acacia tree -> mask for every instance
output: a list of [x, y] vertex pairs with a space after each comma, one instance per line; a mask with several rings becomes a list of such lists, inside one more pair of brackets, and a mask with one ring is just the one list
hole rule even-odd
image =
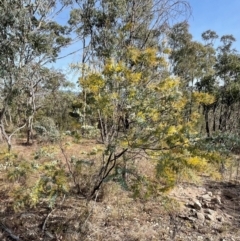
[[[153, 156], [159, 161], [157, 167], [158, 175], [163, 178], [165, 177], [168, 181], [165, 187], [173, 185], [177, 173], [187, 166], [190, 168], [200, 167], [206, 164], [205, 160], [191, 153], [192, 146], [196, 141], [195, 136], [197, 129], [197, 125], [198, 113], [192, 111], [190, 121], [186, 122], [184, 112], [187, 99], [180, 90], [180, 85], [179, 78], [155, 76], [156, 68], [160, 71], [168, 66], [164, 59], [158, 56], [156, 49], [148, 48], [143, 51], [137, 49], [129, 48], [126, 62], [120, 61], [108, 60], [101, 73], [93, 71], [80, 80], [82, 88], [91, 93], [94, 100], [94, 104], [90, 106], [92, 114], [99, 118], [101, 134], [105, 148], [102, 154], [102, 161], [103, 165], [99, 172], [97, 180], [94, 187], [91, 191], [90, 196], [98, 189], [102, 182], [116, 165], [123, 160], [124, 155], [128, 154], [128, 159], [135, 158], [137, 154], [142, 153], [147, 159]], [[197, 98], [195, 102], [199, 104], [205, 96]], [[133, 71], [132, 67], [133, 63], [135, 67]]]
[[[141, 49], [147, 46], [157, 46], [159, 43], [158, 39], [163, 36], [169, 24], [174, 18], [184, 14], [188, 15], [190, 8], [188, 2], [183, 0], [148, 0], [140, 1], [132, 0], [128, 1], [124, 0], [119, 0], [115, 1], [111, 0], [86, 0], [82, 1], [76, 1], [79, 7], [73, 10], [72, 10], [69, 22], [75, 31], [78, 37], [84, 41], [83, 47], [88, 48], [92, 61], [96, 57], [101, 59], [102, 61], [113, 56], [123, 58], [127, 46], [134, 46]], [[82, 53], [85, 60], [86, 60], [85, 52]]]
[[[84, 113], [87, 119], [95, 119], [100, 130], [102, 142], [105, 148], [102, 153], [102, 165], [92, 188], [87, 195], [90, 199], [113, 169], [120, 163], [124, 163], [122, 173], [126, 172], [126, 160], [132, 159], [139, 153], [144, 154], [149, 160], [153, 156], [158, 160], [157, 173], [170, 181], [166, 186], [171, 186], [174, 182], [176, 175], [184, 166], [193, 167], [204, 165], [205, 160], [191, 154], [191, 146], [195, 141], [197, 113], [193, 110], [187, 123], [184, 113], [187, 100], [181, 89], [179, 79], [171, 76], [168, 70], [168, 65], [165, 59], [166, 55], [169, 51], [162, 38], [166, 37], [165, 27], [177, 9], [187, 5], [185, 1], [133, 1], [105, 1], [91, 2], [95, 8], [88, 9], [88, 11], [78, 10], [72, 11], [71, 22], [81, 33], [89, 34], [89, 45], [92, 52], [92, 61], [88, 62], [88, 71], [86, 71], [86, 64], [79, 81], [84, 95], [82, 101], [89, 111]], [[192, 105], [201, 101], [205, 96], [203, 95], [192, 100]], [[212, 102], [212, 98], [207, 98], [204, 103]], [[90, 16], [86, 16], [89, 10], [93, 12]], [[87, 20], [88, 25], [84, 25]]]
[[[16, 0], [6, 1], [4, 0], [0, 2], [0, 20], [1, 18], [0, 37], [1, 41], [0, 48], [1, 52], [0, 57], [0, 63], [1, 67], [0, 72], [1, 107], [0, 116], [0, 124], [1, 132], [8, 144], [9, 151], [11, 148], [11, 137], [18, 130], [26, 126], [27, 122], [23, 121], [21, 125], [15, 128], [9, 133], [5, 131], [6, 123], [4, 120], [6, 117], [6, 112], [10, 110], [12, 104], [16, 103], [20, 95], [27, 90], [33, 99], [32, 91], [34, 90], [35, 82], [31, 82], [32, 70], [33, 69], [37, 72], [43, 64], [55, 60], [61, 48], [69, 44], [70, 40], [66, 35], [67, 33], [67, 28], [60, 25], [53, 20], [54, 16], [58, 11], [57, 7], [59, 2], [54, 0], [48, 1], [43, 0], [37, 1], [23, 0], [25, 1]], [[66, 3], [62, 1], [64, 7]]]
[[[86, 62], [90, 68], [102, 69], [108, 59], [113, 58], [116, 60], [124, 61], [125, 57], [130, 46], [142, 49], [149, 47], [163, 48], [162, 44], [163, 42], [159, 40], [165, 36], [165, 32], [169, 23], [173, 18], [182, 14], [188, 14], [189, 8], [187, 1], [167, 0], [161, 0], [151, 1], [153, 0], [142, 1], [130, 0], [132, 1], [119, 0], [115, 1], [111, 0], [106, 1], [98, 0], [77, 1], [78, 7], [71, 12], [71, 16], [69, 22], [73, 27], [77, 35], [83, 42], [84, 52], [83, 50], [81, 65], [79, 69], [81, 76], [79, 77], [84, 77], [86, 71]], [[87, 94], [83, 88], [82, 93], [84, 97], [82, 113], [84, 126], [86, 123], [88, 105]]]

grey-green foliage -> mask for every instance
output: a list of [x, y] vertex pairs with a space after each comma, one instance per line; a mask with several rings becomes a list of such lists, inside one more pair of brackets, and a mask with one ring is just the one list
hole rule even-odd
[[[17, 112], [17, 116], [28, 113], [19, 121], [21, 128], [32, 119], [35, 113], [34, 106], [35, 108], [34, 98], [40, 84], [45, 79], [35, 75], [35, 73], [40, 73], [45, 63], [55, 61], [62, 47], [67, 46], [70, 42], [68, 27], [62, 25], [55, 21], [54, 17], [63, 6], [56, 0], [41, 0], [37, 1], [25, 0], [1, 0], [0, 3], [0, 80], [1, 87], [0, 92], [0, 106], [1, 110], [0, 119], [1, 131], [4, 135], [8, 143], [10, 150], [11, 146], [11, 133], [5, 133], [5, 124], [4, 119], [8, 110], [12, 114]], [[19, 123], [14, 122], [14, 119], [10, 118], [14, 127], [12, 133], [19, 129]], [[19, 98], [23, 99], [25, 105], [19, 104]]]
[[[83, 56], [89, 49], [89, 54], [93, 61], [88, 63], [90, 65], [96, 61], [94, 66], [100, 66], [105, 64], [107, 59], [113, 58], [118, 61], [129, 61], [129, 68], [136, 72], [138, 67], [140, 72], [145, 66], [137, 66], [134, 62], [128, 59], [130, 46], [143, 50], [147, 48], [153, 48], [160, 49], [159, 56], [162, 54], [163, 45], [160, 39], [164, 37], [168, 22], [171, 21], [174, 14], [180, 15], [188, 12], [188, 5], [186, 1], [182, 0], [159, 0], [142, 0], [138, 1], [134, 0], [108, 0], [102, 1], [84, 0], [78, 2], [78, 8], [72, 10], [71, 13], [69, 23], [72, 26], [79, 38], [83, 39], [85, 46]], [[88, 108], [94, 106], [95, 99], [90, 97], [92, 93], [86, 90], [80, 95], [83, 105], [82, 109], [84, 125], [92, 125], [91, 120], [93, 119], [98, 120], [99, 115], [92, 111], [90, 120], [88, 113]], [[154, 78], [159, 79], [159, 71], [160, 65], [156, 68], [144, 68], [144, 76], [154, 76]], [[116, 90], [118, 84], [113, 82], [109, 81], [109, 92]], [[80, 67], [81, 78], [83, 78], [86, 71], [85, 64]], [[122, 88], [122, 95], [129, 94]], [[86, 63], [87, 58], [83, 57], [82, 64]], [[121, 109], [122, 103], [119, 103], [119, 109]], [[164, 75], [161, 71], [161, 77]], [[168, 75], [165, 70], [164, 74]]]
[[140, 48], [158, 46], [160, 36], [162, 37], [168, 25], [177, 15], [181, 16], [188, 13], [189, 7], [187, 1], [183, 0], [138, 0], [140, 1], [132, 0], [111, 0], [101, 1], [85, 0], [83, 1], [78, 1], [78, 7], [72, 10], [69, 22], [79, 37], [84, 38], [88, 44], [91, 54], [101, 59], [115, 57], [123, 58], [126, 53], [126, 47], [133, 46]]
[[201, 79], [214, 74], [213, 67], [215, 63], [215, 51], [211, 45], [204, 45], [198, 42], [192, 40], [192, 36], [189, 32], [189, 26], [187, 22], [183, 22], [174, 25], [171, 30], [168, 36], [169, 47], [170, 46], [172, 50], [170, 57], [171, 62], [173, 66], [173, 73], [181, 77], [185, 82], [186, 88], [189, 84], [189, 82], [193, 83], [194, 81], [198, 83]]
[[20, 1], [22, 0], [2, 0], [0, 3], [0, 20], [1, 24], [0, 29], [0, 37], [1, 41], [0, 50], [0, 61], [2, 69], [1, 68], [0, 78], [9, 78], [10, 74], [13, 75], [13, 73], [18, 74], [22, 67], [32, 62], [45, 61], [51, 61], [55, 59], [61, 48], [69, 43], [70, 39], [66, 35], [68, 32], [67, 27], [62, 26], [56, 22], [49, 18], [57, 3], [57, 1], [49, 1], [41, 0], [38, 4], [28, 0]]
[[74, 119], [68, 114], [71, 110], [71, 105], [74, 98], [76, 98], [76, 94], [74, 92], [68, 91], [62, 91], [59, 86], [54, 89], [54, 86], [51, 86], [47, 85], [49, 86], [44, 86], [44, 93], [45, 91], [44, 99], [42, 99], [42, 103], [44, 107], [38, 113], [42, 116], [51, 116], [51, 117], [57, 125], [59, 129], [59, 130], [63, 131], [64, 130], [70, 130], [70, 131], [74, 129]]
[[[13, 185], [10, 189], [11, 196], [12, 196], [14, 201], [13, 206], [16, 211], [28, 206], [34, 207], [41, 202], [46, 202], [51, 209], [55, 204], [57, 197], [61, 196], [65, 194], [69, 191], [69, 182], [67, 174], [62, 166], [57, 160], [44, 162], [44, 164], [40, 164], [27, 161], [19, 162], [8, 170], [7, 175], [9, 180], [14, 182], [18, 182], [19, 185], [15, 186]], [[40, 174], [36, 180], [32, 183], [32, 175], [35, 175], [36, 173]]]
[[36, 132], [37, 136], [40, 141], [55, 141], [59, 139], [60, 135], [60, 134], [55, 124], [53, 119], [49, 117], [44, 117], [38, 121], [34, 124], [34, 129]]
[[86, 125], [81, 127], [81, 132], [85, 134], [84, 135], [88, 138], [93, 138], [99, 136], [99, 130], [96, 126]]

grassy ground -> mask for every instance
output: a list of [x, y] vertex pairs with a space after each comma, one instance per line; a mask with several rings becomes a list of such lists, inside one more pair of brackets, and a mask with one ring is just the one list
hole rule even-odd
[[[168, 193], [152, 195], [146, 198], [142, 196], [134, 197], [133, 192], [124, 190], [114, 179], [104, 184], [101, 192], [97, 192], [95, 199], [88, 201], [82, 198], [76, 191], [72, 182], [69, 182], [67, 192], [59, 192], [51, 207], [47, 196], [43, 196], [35, 206], [22, 198], [47, 170], [41, 168], [29, 173], [19, 173], [11, 178], [12, 171], [22, 163], [42, 166], [52, 162], [54, 167], [60, 166], [69, 172], [67, 161], [71, 164], [75, 160], [84, 160], [90, 163], [81, 167], [79, 171], [78, 182], [87, 187], [91, 181], [99, 164], [98, 151], [103, 147], [94, 140], [81, 140], [77, 142], [71, 138], [67, 138], [61, 143], [64, 150], [64, 156], [59, 145], [55, 144], [34, 144], [30, 146], [25, 146], [20, 139], [14, 143], [12, 155], [7, 154], [3, 143], [0, 147], [0, 199], [0, 240], [64, 240], [68, 241], [77, 240], [120, 240], [124, 241], [151, 240], [176, 240], [180, 241], [191, 240], [240, 240], [239, 225], [238, 221], [240, 213], [239, 185], [226, 186], [229, 181], [211, 182], [205, 176], [199, 184], [179, 183], [175, 189]], [[222, 207], [223, 211], [233, 217], [231, 223], [216, 224], [207, 222], [200, 224], [182, 219], [182, 215], [185, 211], [185, 204], [192, 198], [197, 196], [202, 187], [208, 190], [222, 189], [224, 203]], [[147, 161], [143, 158], [138, 157], [133, 164], [139, 173], [149, 177], [154, 176], [154, 164]], [[18, 200], [25, 202], [25, 206], [16, 206]], [[20, 186], [23, 192], [16, 193]], [[53, 183], [52, 188], [57, 187]]]

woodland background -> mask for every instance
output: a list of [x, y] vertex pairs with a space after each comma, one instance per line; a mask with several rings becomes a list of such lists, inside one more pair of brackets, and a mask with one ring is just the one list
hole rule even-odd
[[[207, 30], [203, 33], [201, 42], [194, 41], [189, 30], [188, 19], [191, 14], [191, 7], [186, 0], [61, 0], [0, 0], [0, 129], [1, 195], [4, 202], [1, 213], [3, 235], [19, 241], [22, 235], [23, 240], [84, 240], [90, 232], [86, 225], [94, 215], [88, 207], [89, 203], [101, 202], [115, 192], [105, 193], [110, 188], [120, 188], [121, 195], [127, 195], [135, 202], [146, 202], [153, 200], [163, 203], [163, 193], [184, 182], [199, 183], [203, 175], [212, 180], [238, 182], [239, 169], [240, 121], [240, 54], [232, 45], [236, 40], [232, 34], [220, 36], [213, 30]], [[50, 214], [63, 205], [66, 198], [75, 203], [85, 203], [78, 213], [79, 222], [75, 232], [79, 236], [75, 239], [63, 233], [68, 224], [55, 223], [54, 229], [48, 228], [47, 223]], [[68, 76], [60, 69], [49, 68], [50, 64], [59, 60], [59, 53], [73, 45], [79, 44], [78, 52], [81, 57], [78, 64], [68, 64], [78, 78], [78, 88], [74, 87]], [[44, 208], [46, 216], [40, 228], [29, 234], [24, 223], [10, 224], [8, 218], [33, 210], [41, 213]], [[68, 22], [63, 26], [57, 17], [61, 14], [68, 17]], [[12, 230], [20, 229], [24, 233], [17, 237]], [[138, 238], [133, 240], [151, 240]], [[169, 205], [173, 202], [167, 198]], [[108, 240], [116, 240], [112, 237]]]

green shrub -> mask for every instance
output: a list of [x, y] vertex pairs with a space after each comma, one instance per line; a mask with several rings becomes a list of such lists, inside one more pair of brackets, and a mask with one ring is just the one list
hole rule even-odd
[[44, 142], [48, 141], [53, 142], [58, 140], [60, 136], [60, 134], [55, 124], [53, 119], [49, 117], [44, 117], [38, 121], [34, 124], [34, 129], [36, 132], [37, 137], [40, 142]]
[[28, 207], [35, 207], [38, 203], [43, 202], [47, 203], [50, 208], [54, 207], [57, 197], [61, 196], [68, 193], [69, 187], [69, 183], [68, 176], [60, 162], [56, 161], [48, 161], [41, 164], [37, 164], [34, 162], [24, 161], [17, 165], [11, 168], [8, 172], [8, 178], [15, 184], [10, 187], [10, 195], [14, 201], [13, 206], [16, 211], [23, 208]]

